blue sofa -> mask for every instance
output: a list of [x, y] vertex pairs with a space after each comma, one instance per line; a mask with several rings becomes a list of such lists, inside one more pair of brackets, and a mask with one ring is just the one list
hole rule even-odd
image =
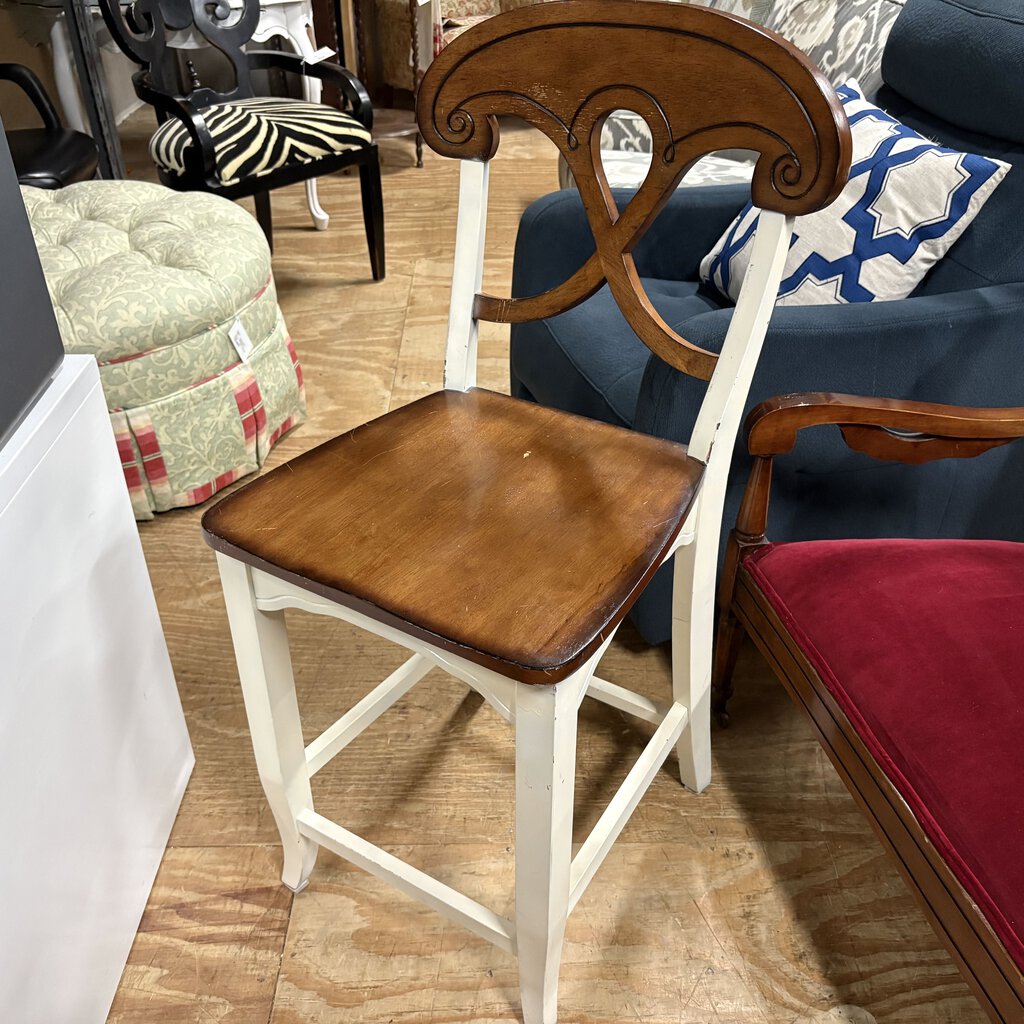
[[[885, 45], [877, 103], [923, 134], [953, 147], [997, 157], [1014, 166], [972, 225], [908, 299], [888, 303], [777, 308], [748, 400], [750, 407], [773, 395], [809, 389], [918, 399], [966, 405], [1024, 405], [1024, 166], [1024, 34], [1019, 0], [908, 0]], [[835, 432], [808, 431], [792, 455], [778, 464], [769, 530], [775, 540], [852, 536], [985, 537], [1024, 540], [1024, 446], [1007, 446], [980, 460], [946, 460], [919, 467], [880, 463], [847, 450]], [[635, 338], [606, 288], [578, 308], [546, 321], [512, 327], [511, 368], [513, 395], [683, 442], [688, 439], [704, 385], [667, 366]], [[679, 189], [638, 247], [635, 262], [649, 295], [666, 321], [689, 341], [710, 349], [720, 348], [733, 308], [698, 282], [698, 264], [750, 195], [743, 185]], [[578, 194], [565, 189], [536, 201], [522, 217], [516, 247], [512, 293], [518, 296], [542, 292], [569, 277], [594, 250]], [[670, 634], [670, 572], [664, 569], [634, 608], [632, 618], [647, 641], [662, 643]], [[749, 463], [739, 445], [732, 464], [723, 529], [734, 523]]]

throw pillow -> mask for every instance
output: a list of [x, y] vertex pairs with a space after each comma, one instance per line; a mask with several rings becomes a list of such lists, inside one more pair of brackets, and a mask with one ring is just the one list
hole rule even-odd
[[837, 84], [852, 78], [857, 79], [865, 96], [873, 96], [882, 84], [881, 68], [882, 52], [892, 26], [903, 7], [905, 0], [775, 0], [764, 23], [765, 27], [775, 31], [794, 44], [815, 62], [830, 81]]
[[698, 5], [705, 6], [727, 13], [737, 15], [759, 23], [764, 23], [772, 5], [772, 0], [690, 0]]
[[[778, 305], [807, 305], [901, 299], [907, 297], [966, 229], [1010, 168], [998, 160], [944, 148], [926, 139], [864, 99], [857, 82], [851, 79], [837, 90], [850, 122], [853, 140], [853, 161], [848, 185], [829, 207], [797, 220], [779, 291]], [[735, 301], [742, 285], [759, 213], [749, 202], [701, 264], [701, 278]]]

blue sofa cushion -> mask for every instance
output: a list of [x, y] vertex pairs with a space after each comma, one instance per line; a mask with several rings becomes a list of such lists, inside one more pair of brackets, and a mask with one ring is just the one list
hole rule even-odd
[[[908, 299], [896, 302], [778, 308], [774, 313], [747, 407], [774, 395], [798, 390], [830, 390], [972, 405], [1024, 405], [1024, 380], [1018, 371], [1024, 338], [1024, 233], [1016, 229], [1024, 212], [1024, 143], [1001, 133], [1003, 110], [1011, 133], [1016, 101], [1001, 90], [998, 104], [985, 95], [986, 59], [948, 8], [989, 13], [1003, 32], [1016, 31], [1003, 15], [1021, 0], [907, 0], [908, 11], [931, 13], [932, 25], [918, 25], [902, 39], [907, 45], [950, 30], [949, 46], [970, 48], [973, 58], [944, 88], [962, 90], [976, 129], [954, 123], [960, 113], [944, 105], [945, 115], [928, 112], [924, 95], [903, 96], [892, 87], [895, 77], [872, 99], [903, 123], [950, 148], [998, 158], [1013, 166], [975, 221]], [[1024, 445], [1009, 445], [972, 460], [945, 460], [917, 467], [875, 462], [846, 448], [836, 430], [807, 432], [777, 469], [768, 533], [775, 541], [845, 536], [979, 537], [1024, 540], [1024, 524], [1016, 494], [1024, 474]], [[705, 387], [668, 366], [642, 349], [620, 317], [608, 315], [607, 300], [599, 296], [572, 312], [573, 343], [554, 343], [544, 324], [513, 324], [511, 346], [514, 393], [686, 443]], [[681, 188], [672, 196], [635, 252], [638, 273], [653, 293], [656, 281], [689, 282], [695, 298], [698, 263], [750, 196], [740, 187]], [[565, 190], [534, 202], [522, 218], [516, 246], [512, 294], [534, 295], [565, 281], [594, 251], [593, 240], [576, 191]], [[671, 567], [661, 570], [634, 606], [630, 616], [649, 642], [663, 642], [670, 635]], [[684, 337], [705, 349], [721, 344], [733, 309], [706, 309], [679, 328]], [[619, 386], [641, 374], [640, 390], [618, 395], [621, 417], [591, 386], [608, 351], [624, 356], [616, 374]], [[733, 525], [750, 464], [742, 444], [737, 446], [729, 480], [723, 530]], [[1009, 87], [1020, 82], [1024, 43], [1009, 58], [995, 42], [996, 67]], [[971, 33], [989, 33], [983, 17], [970, 17]], [[549, 328], [561, 336], [564, 319], [557, 319]], [[620, 209], [630, 196], [617, 194]], [[600, 335], [602, 345], [585, 343]]]
[[1020, 0], [909, 0], [892, 29], [884, 51], [881, 70], [885, 83], [923, 111], [952, 125], [1024, 145], [1024, 10]]
[[[529, 397], [546, 405], [571, 411], [617, 425], [632, 426], [642, 377], [650, 352], [629, 327], [606, 285], [586, 303], [546, 321], [517, 325], [512, 353], [512, 376], [518, 397]], [[685, 337], [687, 320], [723, 306], [721, 299], [695, 281], [673, 281], [645, 278], [641, 279], [653, 304], [673, 329]]]

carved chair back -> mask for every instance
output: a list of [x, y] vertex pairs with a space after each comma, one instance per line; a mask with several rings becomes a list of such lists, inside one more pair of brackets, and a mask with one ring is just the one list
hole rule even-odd
[[[834, 90], [808, 58], [781, 37], [747, 21], [698, 6], [630, 0], [567, 0], [530, 6], [496, 16], [454, 40], [433, 62], [420, 85], [417, 109], [419, 128], [428, 147], [463, 162], [444, 386], [461, 390], [474, 386], [478, 320], [511, 323], [551, 317], [581, 303], [607, 283], [623, 315], [650, 350], [678, 370], [710, 382], [689, 446], [690, 455], [706, 463], [700, 529], [717, 538], [728, 463], [790, 242], [792, 218], [827, 206], [847, 182], [852, 147], [848, 123]], [[760, 155], [753, 172], [752, 200], [763, 210], [750, 266], [721, 354], [695, 347], [663, 320], [646, 294], [633, 262], [633, 250], [690, 167], [705, 154], [726, 148], [756, 150]], [[499, 115], [515, 115], [543, 132], [565, 157], [577, 183], [597, 249], [570, 279], [541, 295], [500, 299], [480, 293], [487, 198], [487, 165], [499, 146]], [[655, 156], [643, 184], [622, 210], [617, 207], [600, 162], [600, 136], [605, 119], [616, 109], [634, 110], [650, 125]], [[718, 519], [704, 531], [704, 506]], [[715, 443], [724, 450], [716, 461], [710, 458]]]
[[[99, 0], [103, 18], [114, 40], [125, 55], [142, 67], [141, 76], [136, 75], [136, 84], [160, 93], [177, 98], [187, 97], [198, 108], [253, 96], [248, 63], [243, 48], [255, 32], [260, 16], [260, 0], [242, 0], [241, 9], [232, 9], [225, 0], [135, 0], [125, 8], [116, 0]], [[218, 50], [231, 64], [234, 85], [229, 89], [216, 90], [201, 86], [195, 80], [181, 88], [176, 48], [168, 44], [178, 33], [189, 33]]]

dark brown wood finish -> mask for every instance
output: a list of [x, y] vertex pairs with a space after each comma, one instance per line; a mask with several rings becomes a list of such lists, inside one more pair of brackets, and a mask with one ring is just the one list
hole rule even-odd
[[[669, 364], [693, 376], [709, 380], [717, 357], [680, 337], [660, 316], [642, 288], [631, 253], [687, 171], [699, 157], [718, 149], [743, 148], [760, 152], [752, 183], [753, 202], [762, 208], [799, 216], [828, 205], [847, 181], [851, 148], [849, 127], [835, 92], [808, 58], [782, 38], [744, 20], [700, 7], [626, 0], [571, 0], [525, 7], [488, 22], [455, 40], [434, 61], [421, 84], [417, 115], [426, 144], [444, 156], [489, 160], [499, 144], [498, 115], [517, 115], [545, 133], [565, 156], [579, 188], [598, 250], [569, 280], [542, 295], [513, 299], [478, 296], [474, 313], [479, 319], [514, 323], [553, 316], [583, 302], [607, 281], [624, 315], [643, 342]], [[651, 128], [656, 156], [642, 186], [623, 210], [617, 209], [600, 162], [600, 133], [608, 113], [621, 107], [637, 111]]]
[[[340, 8], [337, 0], [311, 0], [314, 31], [314, 45], [319, 46], [328, 46], [336, 51], [338, 61], [343, 62], [344, 49], [340, 16]], [[338, 87], [330, 82], [326, 82], [323, 87], [322, 100], [326, 104], [337, 107], [345, 101]]]
[[[521, 681], [554, 684], [584, 663], [620, 621], [668, 550], [694, 498], [704, 468], [680, 446], [475, 389], [434, 395], [330, 442], [228, 498], [203, 519], [207, 541], [220, 551]], [[434, 61], [420, 86], [417, 111], [426, 143], [443, 155], [487, 161], [497, 148], [497, 114], [517, 114], [540, 129], [566, 153], [599, 236], [600, 277], [581, 276], [590, 292], [607, 277], [620, 304], [653, 349], [683, 367], [709, 377], [716, 356], [687, 346], [658, 321], [633, 270], [631, 250], [691, 162], [708, 150], [740, 146], [761, 150], [752, 193], [761, 206], [787, 213], [807, 213], [829, 202], [845, 182], [850, 158], [849, 128], [835, 92], [797, 49], [742, 20], [676, 5], [624, 0], [568, 0], [498, 15], [459, 38]], [[617, 212], [597, 160], [601, 124], [608, 111], [624, 106], [639, 109], [653, 124], [660, 155], [633, 203]], [[516, 300], [508, 300], [508, 320], [516, 317]]]
[[719, 723], [724, 727], [729, 724], [727, 704], [732, 695], [732, 680], [742, 638], [742, 629], [732, 607], [732, 602], [737, 572], [744, 558], [757, 548], [768, 543], [765, 535], [773, 464], [771, 458], [755, 457], [741, 504], [736, 527], [729, 534], [717, 597], [719, 613], [712, 673], [712, 707]]
[[692, 505], [704, 468], [680, 445], [481, 390], [439, 392], [319, 446], [222, 501], [202, 518], [206, 541], [217, 550], [518, 680], [554, 684], [582, 664], [618, 624], [662, 559]]
[[[917, 462], [912, 449], [926, 439], [944, 443], [928, 449], [932, 458], [969, 457], [975, 452], [966, 452], [959, 447], [960, 442], [989, 441], [1004, 444], [1024, 435], [1024, 408], [995, 409], [962, 407], [913, 401], [814, 392], [795, 394], [769, 399], [750, 412], [745, 426], [750, 454], [769, 457], [791, 451], [800, 430], [814, 425], [833, 424], [846, 428], [854, 426], [873, 430], [896, 440], [904, 440], [906, 448], [884, 448], [880, 458]], [[916, 435], [903, 439], [893, 435], [891, 430]]]
[[1016, 1024], [1024, 1019], [1024, 977], [978, 908], [923, 831], [916, 818], [746, 568], [743, 560], [767, 542], [766, 531], [773, 456], [790, 451], [801, 428], [826, 424], [839, 425], [850, 446], [878, 458], [917, 463], [943, 457], [966, 457], [1024, 436], [1024, 409], [977, 409], [916, 402], [808, 392], [771, 399], [754, 409], [747, 419], [748, 447], [755, 461], [736, 526], [730, 535], [719, 596], [719, 628], [713, 677], [713, 705], [721, 723], [728, 724], [726, 706], [731, 693], [731, 676], [743, 631], [749, 634], [797, 705], [806, 713], [824, 750], [890, 853], [927, 917], [990, 1018], [999, 1024]]

